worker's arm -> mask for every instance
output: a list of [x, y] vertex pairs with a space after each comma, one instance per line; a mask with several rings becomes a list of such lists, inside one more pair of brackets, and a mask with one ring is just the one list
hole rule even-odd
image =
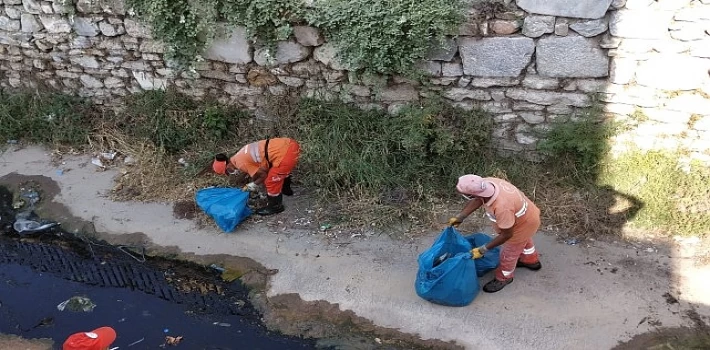
[[502, 229], [500, 230], [500, 234], [491, 241], [485, 245], [486, 249], [488, 250], [493, 249], [503, 244], [511, 238], [513, 234], [512, 233], [512, 228], [508, 228], [510, 229]]
[[252, 178], [252, 182], [257, 185], [259, 185], [263, 184], [267, 177], [268, 172], [266, 169], [260, 168], [259, 169], [254, 175]]
[[470, 200], [463, 209], [456, 217], [456, 218], [459, 223], [462, 222], [472, 213], [483, 205], [483, 200], [480, 198], [476, 198], [471, 200]]

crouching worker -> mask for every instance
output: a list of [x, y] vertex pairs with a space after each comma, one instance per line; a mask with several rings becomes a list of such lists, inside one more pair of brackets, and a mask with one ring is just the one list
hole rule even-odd
[[495, 279], [484, 285], [483, 290], [490, 293], [497, 292], [513, 281], [513, 275], [516, 267], [523, 267], [533, 270], [542, 269], [532, 238], [540, 227], [540, 211], [533, 202], [528, 199], [525, 194], [512, 185], [504, 180], [490, 177], [486, 178], [469, 174], [458, 178], [457, 191], [469, 201], [459, 215], [450, 219], [448, 224], [456, 226], [478, 208], [484, 207], [486, 216], [492, 223], [493, 228], [499, 235], [486, 244], [471, 250], [474, 259], [481, 258], [489, 250], [503, 244], [500, 256], [500, 263], [495, 273]]
[[240, 172], [248, 174], [252, 181], [242, 188], [246, 191], [254, 192], [263, 184], [266, 188], [268, 201], [266, 206], [257, 210], [256, 213], [260, 215], [271, 215], [285, 211], [282, 202], [282, 194], [289, 196], [293, 194], [290, 175], [292, 170], [297, 164], [300, 152], [300, 146], [295, 140], [288, 138], [272, 138], [251, 143], [243, 147], [229, 159], [225, 154], [216, 154], [213, 164], [213, 169], [216, 173], [234, 175]]

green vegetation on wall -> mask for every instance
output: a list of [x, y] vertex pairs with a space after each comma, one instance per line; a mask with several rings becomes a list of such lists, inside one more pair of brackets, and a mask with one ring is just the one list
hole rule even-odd
[[326, 38], [340, 49], [341, 59], [352, 67], [358, 67], [365, 71], [388, 74], [395, 73], [410, 73], [418, 59], [425, 57], [429, 49], [441, 43], [444, 37], [453, 33], [464, 20], [465, 7], [462, 0], [434, 0], [428, 1], [394, 0], [350, 1], [345, 0], [317, 1], [309, 7], [299, 0], [126, 0], [134, 12], [152, 28], [154, 37], [167, 45], [166, 58], [177, 67], [188, 68], [201, 59], [201, 55], [214, 37], [218, 23], [223, 22], [233, 25], [245, 26], [249, 37], [259, 46], [273, 48], [277, 41], [287, 39], [292, 33], [292, 24], [310, 24], [323, 30]]

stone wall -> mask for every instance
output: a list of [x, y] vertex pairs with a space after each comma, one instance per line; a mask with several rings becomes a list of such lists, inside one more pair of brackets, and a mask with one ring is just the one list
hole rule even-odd
[[162, 44], [152, 38], [149, 29], [128, 15], [122, 0], [6, 0], [0, 0], [0, 58], [0, 85], [5, 89], [32, 87], [40, 83], [57, 90], [89, 96], [99, 103], [109, 104], [130, 93], [172, 85], [194, 97], [214, 96], [226, 103], [234, 103], [257, 110], [267, 95], [290, 95], [340, 99], [356, 103], [364, 108], [384, 108], [394, 112], [402, 105], [433, 94], [440, 94], [453, 104], [466, 108], [480, 107], [494, 115], [496, 144], [502, 151], [523, 152], [533, 150], [537, 141], [532, 130], [545, 127], [553, 120], [578, 115], [580, 110], [593, 104], [593, 96], [600, 96], [608, 113], [620, 119], [635, 118], [641, 126], [616, 138], [617, 150], [632, 145], [645, 149], [684, 147], [697, 159], [710, 159], [710, 0], [527, 0], [507, 1], [509, 9], [483, 19], [475, 8], [470, 10], [471, 21], [460, 28], [460, 37], [449, 40], [445, 48], [434, 50], [420, 67], [429, 75], [424, 85], [401, 77], [361, 77], [351, 73], [337, 60], [335, 50], [314, 27], [295, 27], [293, 39], [279, 43], [274, 57], [254, 48], [246, 39], [244, 28], [224, 29], [220, 40], [211, 46], [194, 72], [176, 73], [165, 65]]

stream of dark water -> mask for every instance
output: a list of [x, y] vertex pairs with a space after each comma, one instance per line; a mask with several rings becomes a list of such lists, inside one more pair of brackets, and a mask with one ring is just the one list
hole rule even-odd
[[[159, 259], [144, 258], [139, 249], [121, 249], [99, 242], [78, 239], [60, 231], [26, 237], [21, 237], [10, 228], [12, 219], [12, 195], [6, 188], [0, 187], [0, 333], [20, 335], [25, 338], [52, 338], [57, 349], [71, 333], [87, 331], [103, 326], [112, 326], [117, 332], [117, 339], [112, 346], [121, 349], [147, 349], [174, 348], [165, 344], [167, 336], [183, 338], [175, 349], [316, 349], [315, 341], [269, 332], [260, 320], [260, 315], [248, 301], [248, 290], [238, 282], [227, 283], [221, 280], [215, 270], [189, 263]], [[90, 311], [60, 311], [57, 305], [73, 297], [84, 297], [96, 306]]]

